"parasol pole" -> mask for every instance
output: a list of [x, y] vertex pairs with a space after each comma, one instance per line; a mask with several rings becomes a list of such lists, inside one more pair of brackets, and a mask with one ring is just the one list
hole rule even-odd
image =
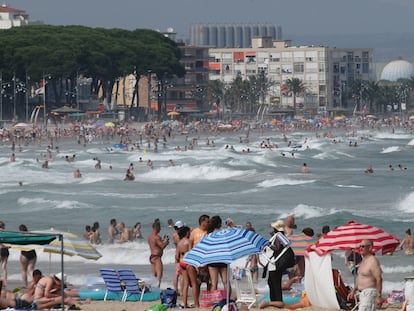
[[59, 239], [61, 243], [61, 282], [61, 305], [62, 311], [66, 310], [65, 309], [65, 307], [64, 300], [65, 300], [64, 293], [64, 271], [64, 247], [63, 234], [59, 234]]

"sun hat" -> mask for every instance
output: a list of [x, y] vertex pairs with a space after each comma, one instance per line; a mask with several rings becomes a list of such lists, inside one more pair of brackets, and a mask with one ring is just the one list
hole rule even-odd
[[[54, 277], [59, 280], [62, 281], [62, 273], [60, 272], [56, 274], [55, 273]], [[63, 282], [66, 282], [66, 278], [67, 278], [66, 274], [63, 274]]]
[[274, 222], [269, 225], [278, 231], [284, 231], [284, 221], [280, 219], [275, 222]]
[[176, 230], [182, 227], [186, 226], [186, 225], [183, 221], [179, 220], [175, 222], [174, 229], [176, 229]]

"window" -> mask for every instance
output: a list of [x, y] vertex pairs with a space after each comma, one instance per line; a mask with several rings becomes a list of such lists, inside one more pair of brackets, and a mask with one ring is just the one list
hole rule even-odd
[[296, 73], [303, 73], [304, 71], [304, 63], [302, 62], [295, 62], [293, 66], [293, 72]]

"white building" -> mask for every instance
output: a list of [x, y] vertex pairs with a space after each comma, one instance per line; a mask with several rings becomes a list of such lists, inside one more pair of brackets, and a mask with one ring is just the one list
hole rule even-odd
[[10, 7], [5, 4], [4, 4], [0, 6], [0, 29], [9, 29], [13, 27], [18, 27], [28, 25], [29, 21], [29, 15], [23, 10], [12, 8]]
[[345, 94], [355, 80], [371, 80], [372, 66], [372, 50], [368, 48], [339, 48], [323, 46], [291, 46], [290, 40], [280, 41], [273, 41], [271, 37], [255, 37], [252, 41], [252, 48], [209, 48], [210, 60], [209, 64], [210, 72], [210, 80], [218, 79], [226, 83], [231, 83], [239, 74], [243, 80], [263, 72], [269, 80], [275, 82], [266, 101], [269, 106], [269, 110], [280, 109], [289, 109], [293, 107], [293, 96], [286, 90], [286, 79], [299, 78], [304, 85], [304, 90], [296, 99], [297, 107], [312, 114], [323, 111], [348, 110], [352, 109], [355, 105], [352, 101], [345, 102]]

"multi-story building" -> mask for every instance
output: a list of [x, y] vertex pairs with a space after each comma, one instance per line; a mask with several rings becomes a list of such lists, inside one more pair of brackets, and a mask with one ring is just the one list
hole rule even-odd
[[266, 101], [269, 110], [288, 109], [293, 108], [293, 97], [286, 85], [286, 80], [294, 78], [300, 79], [304, 85], [303, 92], [296, 97], [297, 108], [310, 113], [332, 112], [343, 109], [354, 109], [355, 99], [346, 101], [344, 94], [352, 85], [354, 80], [370, 80], [372, 67], [372, 50], [368, 48], [340, 48], [324, 46], [292, 46], [290, 40], [275, 41], [270, 37], [255, 37], [252, 41], [252, 48], [210, 48], [210, 80], [219, 79], [226, 83], [231, 83], [239, 74], [243, 79], [263, 73], [273, 85], [269, 91]]
[[0, 29], [8, 29], [14, 27], [18, 27], [28, 25], [29, 21], [29, 15], [23, 10], [18, 9], [10, 7], [5, 4], [4, 4], [0, 6]]
[[262, 36], [268, 36], [275, 40], [282, 40], [282, 30], [281, 26], [266, 24], [196, 24], [190, 26], [190, 44], [194, 46], [216, 48], [242, 48], [251, 47], [253, 37]]

